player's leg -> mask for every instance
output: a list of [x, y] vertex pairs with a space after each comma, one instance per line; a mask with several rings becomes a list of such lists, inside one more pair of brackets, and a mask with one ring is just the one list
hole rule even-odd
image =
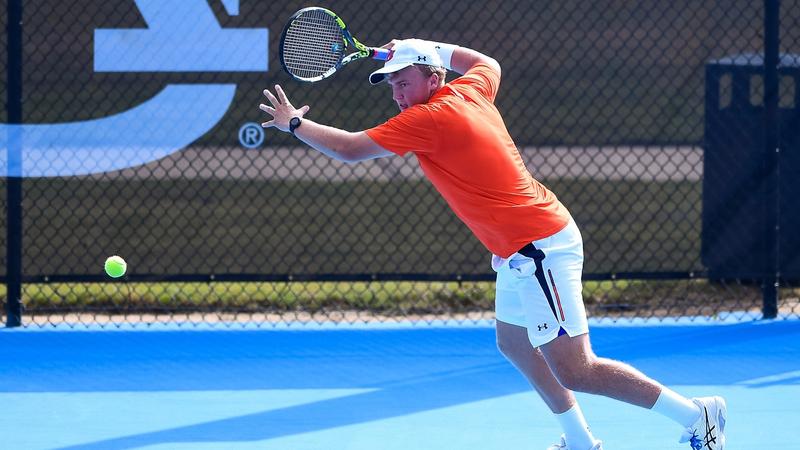
[[520, 372], [537, 392], [557, 419], [564, 433], [561, 444], [557, 444], [549, 448], [554, 449], [567, 448], [566, 443], [567, 438], [577, 448], [589, 448], [593, 444], [597, 442], [592, 435], [581, 410], [572, 392], [564, 388], [556, 379], [546, 362], [540, 350], [531, 345], [525, 328], [498, 320], [496, 324], [497, 344], [500, 351]]
[[497, 344], [500, 351], [517, 369], [528, 381], [531, 385], [536, 390], [552, 412], [558, 414], [565, 412], [576, 403], [573, 393], [562, 386], [552, 373], [540, 350], [533, 347], [528, 339], [527, 332], [525, 328], [498, 320], [496, 324]]
[[629, 365], [618, 361], [597, 357], [592, 350], [588, 333], [572, 337], [565, 334], [541, 346], [543, 356], [561, 384], [567, 388], [582, 392], [606, 396], [646, 408], [651, 408], [655, 403], [663, 387]]
[[[536, 242], [521, 254], [530, 256], [530, 262], [520, 261], [517, 271], [522, 280], [517, 287], [527, 316], [538, 322], [527, 327], [528, 335], [533, 345], [539, 347], [551, 370], [562, 385], [571, 390], [603, 395], [656, 411], [676, 421], [693, 433], [701, 428], [716, 427], [716, 432], [705, 433], [710, 444], [705, 447], [711, 450], [722, 449], [725, 409], [724, 400], [713, 397], [692, 401], [666, 388], [629, 365], [622, 362], [596, 356], [591, 348], [585, 310], [583, 305], [581, 276], [583, 260], [582, 241], [577, 227], [572, 222], [565, 229], [549, 238]], [[708, 420], [705, 413], [701, 415], [702, 410], [709, 411]], [[523, 278], [530, 271], [531, 276]]]
[[[528, 337], [528, 332], [526, 328], [528, 324], [516, 285], [521, 281], [513, 275], [506, 264], [498, 272], [496, 287], [496, 319], [497, 344], [500, 351], [523, 375], [536, 390], [553, 413], [564, 433], [561, 444], [553, 445], [550, 449], [564, 449], [587, 450], [597, 443], [591, 433], [581, 410], [572, 393], [561, 385], [556, 379], [539, 350], [533, 347]], [[566, 442], [570, 442], [570, 446], [566, 447]]]
[[679, 441], [690, 442], [693, 448], [699, 445], [706, 449], [716, 450], [724, 448], [725, 443], [724, 430], [726, 418], [726, 406], [724, 400], [719, 397], [702, 398], [690, 400], [662, 385], [626, 363], [596, 356], [593, 352], [588, 333], [573, 337], [562, 335], [541, 347], [543, 356], [561, 384], [571, 390], [606, 396], [658, 412], [683, 426], [686, 430]]

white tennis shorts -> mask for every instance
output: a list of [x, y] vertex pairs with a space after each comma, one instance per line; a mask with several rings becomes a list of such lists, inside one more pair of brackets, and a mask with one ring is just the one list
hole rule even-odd
[[497, 320], [526, 328], [531, 343], [535, 348], [547, 343], [564, 333], [573, 336], [588, 333], [588, 324], [582, 297], [583, 244], [579, 229], [571, 219], [566, 227], [552, 236], [532, 242], [533, 247], [526, 251], [531, 257], [516, 253], [505, 259], [494, 254], [492, 262], [493, 269], [497, 272], [495, 308]]

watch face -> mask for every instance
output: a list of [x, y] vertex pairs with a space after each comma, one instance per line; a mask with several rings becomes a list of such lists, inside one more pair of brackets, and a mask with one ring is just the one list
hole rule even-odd
[[289, 129], [292, 134], [294, 134], [295, 129], [300, 126], [302, 120], [298, 117], [294, 117], [290, 119], [289, 125]]

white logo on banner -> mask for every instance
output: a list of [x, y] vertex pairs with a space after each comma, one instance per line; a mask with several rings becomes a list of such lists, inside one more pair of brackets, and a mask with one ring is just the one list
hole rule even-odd
[[[21, 149], [21, 160], [9, 159], [7, 151], [0, 151], [0, 174], [18, 177], [44, 177], [81, 175], [111, 171], [139, 165], [162, 158], [187, 146], [212, 129], [223, 117], [233, 101], [236, 88], [235, 84], [168, 84], [162, 91], [140, 105], [115, 115], [86, 121], [49, 124], [0, 125], [0, 149]], [[206, 0], [135, 0], [147, 24], [144, 29], [97, 29], [94, 33], [94, 72], [266, 72], [268, 68], [268, 30], [264, 28], [252, 29], [222, 29]], [[239, 15], [239, 0], [222, 0], [229, 15]]]

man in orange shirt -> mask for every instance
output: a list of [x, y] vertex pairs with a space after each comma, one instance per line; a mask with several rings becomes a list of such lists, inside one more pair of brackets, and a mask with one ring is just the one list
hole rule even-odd
[[[492, 268], [497, 272], [496, 293], [496, 328], [498, 348], [535, 388], [556, 417], [564, 432], [560, 442], [549, 449], [598, 450], [603, 446], [592, 434], [573, 394], [573, 390], [610, 397], [659, 412], [686, 428], [680, 442], [689, 442], [692, 449], [723, 450], [726, 405], [721, 397], [685, 398], [624, 363], [595, 356], [591, 346], [581, 292], [583, 257], [582, 237], [573, 219], [555, 195], [530, 175], [494, 104], [502, 73], [497, 61], [476, 51], [452, 45], [413, 39], [391, 42], [385, 46], [393, 51], [392, 57], [369, 77], [372, 85], [387, 81], [401, 113], [382, 124], [365, 131], [351, 132], [319, 124], [304, 117], [310, 107], [294, 108], [279, 85], [274, 92], [263, 91], [271, 105], [261, 104], [260, 108], [273, 117], [261, 125], [293, 133], [297, 138], [330, 157], [347, 163], [414, 152], [425, 174], [453, 210], [492, 254]], [[463, 75], [445, 84], [447, 69]]]

